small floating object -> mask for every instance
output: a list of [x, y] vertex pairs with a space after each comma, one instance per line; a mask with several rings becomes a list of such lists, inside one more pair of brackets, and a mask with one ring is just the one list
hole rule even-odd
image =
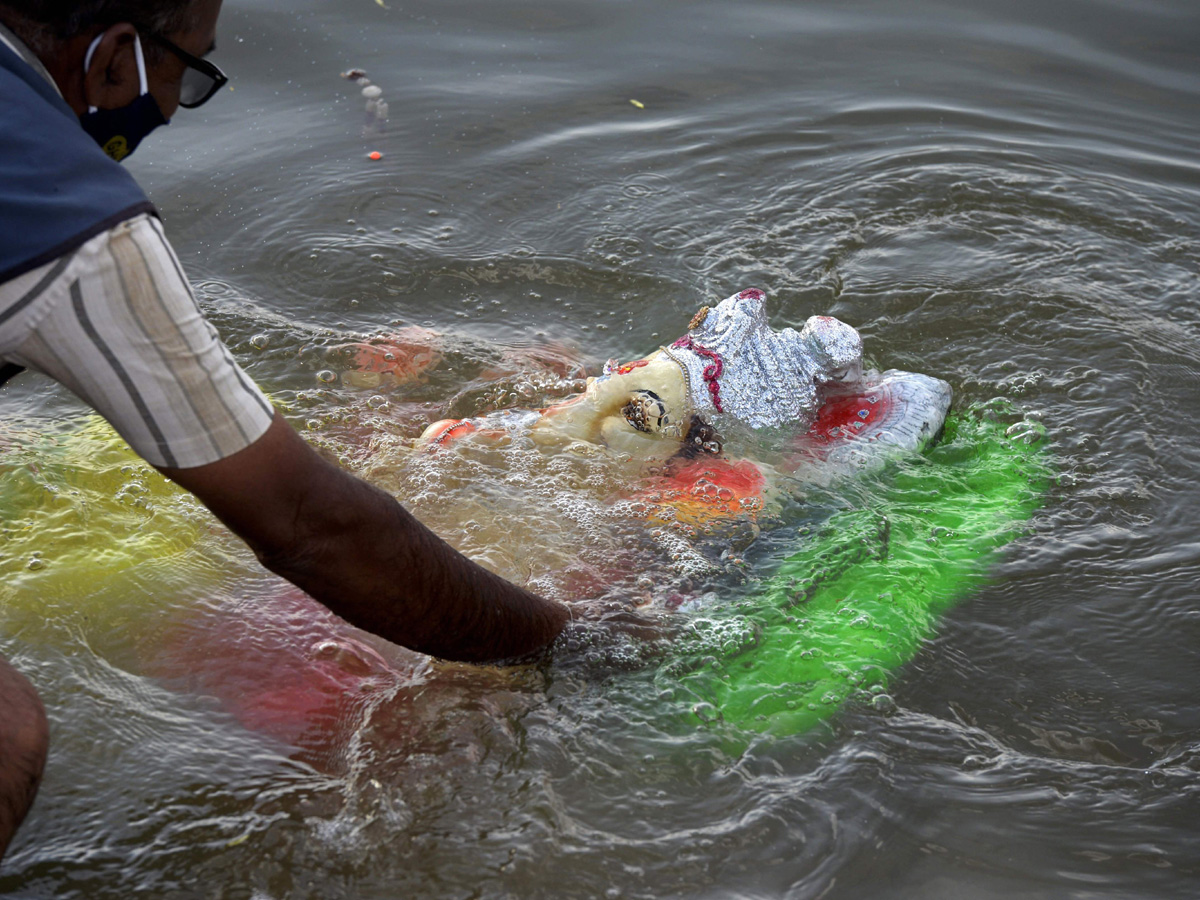
[[378, 151], [373, 151], [368, 154], [368, 158], [374, 161], [382, 160], [382, 153]]
[[639, 109], [644, 109], [645, 105], [641, 101], [634, 99], [630, 99], [629, 102], [634, 106]]

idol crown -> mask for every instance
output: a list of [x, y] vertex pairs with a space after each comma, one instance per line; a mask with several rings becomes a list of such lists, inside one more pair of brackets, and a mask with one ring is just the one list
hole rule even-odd
[[819, 403], [818, 386], [829, 383], [856, 381], [861, 376], [862, 340], [855, 328], [829, 316], [811, 316], [799, 332], [791, 328], [773, 331], [766, 318], [764, 291], [749, 288], [729, 297], [711, 309], [703, 309], [694, 318], [687, 334], [672, 344], [668, 351], [686, 371], [698, 413], [728, 417], [755, 428], [785, 425], [806, 428], [814, 421]]

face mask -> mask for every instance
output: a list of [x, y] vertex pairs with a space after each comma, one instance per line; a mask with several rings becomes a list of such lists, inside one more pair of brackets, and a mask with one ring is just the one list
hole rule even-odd
[[[140, 95], [131, 103], [118, 109], [102, 110], [90, 105], [87, 113], [80, 117], [80, 122], [85, 131], [97, 142], [108, 156], [119, 162], [133, 152], [143, 138], [156, 128], [170, 123], [163, 115], [156, 101], [149, 92], [142, 49], [139, 39], [135, 35], [135, 53], [140, 83]], [[103, 35], [101, 33], [90, 45], [85, 57], [85, 74], [89, 69], [93, 54]]]

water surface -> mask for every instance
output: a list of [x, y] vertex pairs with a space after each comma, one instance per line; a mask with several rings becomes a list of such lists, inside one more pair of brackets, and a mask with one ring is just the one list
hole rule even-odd
[[[609, 558], [626, 560], [650, 579], [624, 588], [661, 598], [693, 577], [733, 596], [743, 589], [735, 571], [689, 571], [688, 550], [657, 544], [578, 487], [613, 477], [598, 460], [579, 459], [547, 475], [480, 455], [431, 474], [407, 462], [406, 443], [427, 420], [531, 399], [476, 380], [503, 353], [555, 346], [586, 365], [641, 355], [680, 333], [695, 309], [750, 285], [768, 291], [777, 327], [827, 312], [861, 328], [870, 362], [946, 378], [960, 406], [1002, 398], [1044, 425], [1058, 475], [1045, 505], [987, 582], [944, 618], [936, 637], [894, 678], [887, 707], [850, 706], [812, 734], [732, 745], [721, 730], [665, 728], [655, 698], [633, 695], [644, 652], [634, 643], [562, 650], [549, 666], [509, 672], [434, 666], [362, 636], [355, 652], [378, 690], [339, 708], [337, 757], [315, 756], [243, 722], [220, 702], [181, 635], [253, 635], [271, 653], [300, 638], [261, 623], [288, 619], [287, 594], [202, 515], [111, 449], [82, 453], [91, 470], [111, 464], [114, 535], [170, 526], [165, 554], [79, 578], [63, 595], [0, 594], [1, 648], [39, 684], [53, 718], [54, 751], [38, 803], [0, 872], [0, 894], [16, 897], [492, 897], [1103, 898], [1188, 896], [1200, 873], [1196, 814], [1200, 759], [1197, 428], [1200, 239], [1200, 12], [1187, 0], [797, 3], [562, 0], [321, 4], [229, 0], [215, 56], [235, 85], [198, 112], [184, 112], [129, 163], [157, 204], [203, 303], [240, 360], [315, 441], [396, 493], [451, 541], [506, 574], [566, 597]], [[339, 363], [328, 348], [411, 324], [450, 334], [457, 354], [424, 385], [382, 397], [321, 379]], [[3, 390], [4, 418], [15, 427], [62, 434], [83, 410], [65, 393], [27, 376]], [[359, 89], [337, 75], [362, 66], [390, 105], [386, 130], [366, 133]], [[750, 574], [770, 574], [771, 541], [748, 546]], [[66, 532], [41, 548], [51, 565], [72, 546]], [[539, 398], [570, 390], [550, 376], [534, 387]]]

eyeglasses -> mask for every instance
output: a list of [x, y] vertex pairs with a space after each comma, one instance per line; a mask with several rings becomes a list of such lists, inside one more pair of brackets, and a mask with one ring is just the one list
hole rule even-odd
[[150, 32], [149, 36], [174, 54], [187, 65], [181, 83], [179, 106], [189, 109], [199, 107], [207, 101], [229, 81], [228, 77], [213, 63], [190, 54], [163, 36]]

